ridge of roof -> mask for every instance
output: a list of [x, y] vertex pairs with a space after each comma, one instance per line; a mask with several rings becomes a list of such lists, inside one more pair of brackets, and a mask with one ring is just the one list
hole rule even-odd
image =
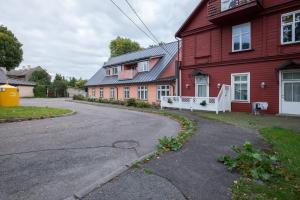
[[[164, 70], [171, 62], [175, 59], [178, 52], [178, 41], [176, 41], [166, 44], [165, 45], [166, 50], [171, 53], [169, 54], [164, 54], [160, 59], [158, 63], [148, 72], [142, 73], [138, 73], [133, 79], [127, 80], [118, 80], [118, 76], [106, 76], [105, 69], [105, 67], [100, 68], [92, 77], [87, 83], [86, 86], [110, 85], [123, 84], [140, 83], [151, 82], [155, 81]], [[161, 48], [155, 47], [157, 49], [162, 49], [158, 51], [160, 52], [156, 52], [157, 55], [161, 55], [161, 51], [165, 51]]]
[[127, 53], [119, 56], [114, 57], [110, 57], [106, 63], [104, 63], [103, 67], [106, 67], [121, 64], [142, 59], [144, 59], [157, 56], [163, 56], [166, 54], [165, 50], [165, 46], [170, 45], [174, 43], [177, 43], [177, 41], [173, 41], [173, 42], [163, 44], [163, 48], [161, 45], [152, 47], [150, 47], [136, 51]]

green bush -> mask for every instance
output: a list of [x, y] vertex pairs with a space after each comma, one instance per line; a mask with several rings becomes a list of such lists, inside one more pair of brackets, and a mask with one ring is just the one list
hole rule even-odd
[[42, 98], [47, 97], [47, 87], [45, 86], [40, 85], [36, 85], [33, 90], [35, 98], [36, 97]]
[[130, 107], [128, 106], [136, 107], [137, 103], [136, 99], [132, 98], [129, 99], [125, 101], [125, 106]]
[[89, 102], [96, 102], [97, 100], [98, 99], [94, 98], [89, 97], [87, 100]]
[[85, 97], [82, 95], [74, 95], [73, 98], [73, 100], [85, 100]]
[[134, 107], [141, 108], [149, 108], [152, 106], [150, 104], [144, 101], [136, 101], [136, 106]]
[[236, 170], [243, 174], [244, 176], [253, 178], [257, 180], [267, 181], [274, 177], [282, 176], [282, 171], [279, 164], [278, 160], [275, 155], [270, 155], [266, 153], [259, 150], [255, 150], [250, 142], [246, 142], [242, 148], [235, 146], [230, 147], [237, 155], [236, 157], [232, 157], [227, 155], [219, 157], [217, 161], [224, 163], [230, 171]]

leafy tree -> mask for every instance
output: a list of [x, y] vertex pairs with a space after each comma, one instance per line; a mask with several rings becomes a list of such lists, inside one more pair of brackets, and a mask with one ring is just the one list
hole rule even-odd
[[73, 87], [75, 87], [75, 85], [77, 81], [78, 80], [74, 77], [70, 78], [68, 82], [68, 86]]
[[56, 74], [56, 75], [53, 82], [53, 87], [51, 87], [51, 90], [55, 90], [50, 93], [53, 93], [55, 97], [65, 97], [67, 93], [67, 91], [66, 93], [68, 83], [62, 75], [58, 74]]
[[118, 36], [117, 38], [111, 41], [110, 45], [111, 57], [115, 57], [121, 55], [131, 52], [140, 50], [142, 49], [138, 43], [129, 39], [130, 38], [125, 38]]
[[78, 88], [83, 89], [85, 85], [87, 82], [87, 80], [84, 80], [80, 78], [77, 82], [76, 80], [75, 87]]
[[37, 70], [39, 71], [34, 71], [32, 74], [30, 79], [29, 80], [36, 83], [38, 85], [50, 85], [51, 83], [51, 77], [47, 72], [46, 70]]
[[0, 24], [0, 66], [2, 66], [9, 70], [13, 69], [19, 66], [23, 59], [23, 54], [22, 45], [10, 30], [6, 29], [8, 28]]

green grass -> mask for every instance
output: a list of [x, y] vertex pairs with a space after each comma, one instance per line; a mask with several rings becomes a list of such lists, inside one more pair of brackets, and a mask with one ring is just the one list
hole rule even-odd
[[255, 181], [247, 178], [242, 178], [233, 185], [233, 199], [264, 199], [293, 200], [300, 199], [300, 136], [300, 132], [296, 132], [292, 130], [289, 130], [281, 128], [266, 128], [259, 130], [269, 144], [271, 144], [278, 157], [281, 162], [281, 165], [286, 176], [271, 179], [271, 181], [259, 184]]
[[218, 115], [208, 112], [194, 112], [198, 115], [205, 118], [217, 120], [232, 124], [237, 126], [255, 129], [258, 130], [265, 140], [272, 148], [272, 149], [277, 155], [286, 174], [283, 178], [275, 178], [268, 182], [263, 183], [259, 183], [254, 180], [243, 177], [234, 183], [232, 187], [233, 193], [233, 199], [270, 199], [287, 200], [300, 199], [300, 118], [294, 117], [288, 117], [269, 115], [263, 115], [255, 116], [250, 113], [221, 113]]
[[22, 106], [20, 107], [14, 107], [10, 108], [0, 107], [0, 120], [6, 120], [23, 119], [27, 119], [46, 118], [58, 116], [72, 112], [71, 110], [65, 109], [54, 108], [44, 107], [34, 107], [28, 106], [24, 107]]
[[263, 128], [274, 127], [279, 127], [288, 129], [292, 129], [296, 131], [300, 131], [300, 118], [298, 117], [274, 116], [276, 115], [260, 115], [256, 116], [250, 113], [246, 113], [230, 112], [223, 113], [221, 112], [218, 116], [214, 113], [210, 112], [194, 112], [198, 115], [205, 118], [213, 119], [217, 120], [236, 125], [237, 126], [256, 129], [258, 130]]

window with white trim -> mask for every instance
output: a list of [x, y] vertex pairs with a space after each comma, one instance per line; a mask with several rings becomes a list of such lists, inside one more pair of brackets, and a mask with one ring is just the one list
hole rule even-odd
[[203, 75], [199, 76], [196, 76], [195, 78], [196, 92], [196, 96], [199, 97], [208, 97], [209, 95], [209, 79], [207, 75]]
[[149, 71], [149, 61], [142, 61], [144, 62], [139, 62], [138, 65], [138, 71], [140, 72], [144, 72]]
[[104, 98], [104, 89], [102, 88], [100, 88], [99, 95], [100, 98]]
[[242, 24], [235, 26], [232, 27], [232, 50], [233, 52], [237, 51], [241, 51], [248, 50], [251, 48], [251, 24], [250, 22], [248, 23]]
[[110, 76], [111, 74], [111, 69], [106, 69], [106, 76]]
[[281, 42], [282, 44], [286, 44], [300, 42], [300, 10], [297, 11], [288, 13], [282, 15], [281, 18]]
[[166, 96], [170, 96], [170, 86], [168, 85], [157, 85], [157, 100], [161, 100], [161, 97]]
[[120, 71], [120, 67], [113, 67], [112, 70], [112, 75], [118, 75]]
[[115, 99], [115, 88], [113, 87], [111, 88], [110, 89], [110, 99]]
[[250, 73], [241, 73], [239, 74], [232, 74], [231, 77], [232, 95], [232, 97], [234, 101], [249, 102], [250, 100]]
[[130, 97], [130, 88], [128, 87], [124, 87], [124, 99], [129, 99]]
[[143, 100], [147, 100], [148, 98], [148, 87], [146, 86], [138, 86], [138, 99]]
[[94, 88], [92, 88], [92, 97], [95, 98], [96, 96], [96, 89]]

